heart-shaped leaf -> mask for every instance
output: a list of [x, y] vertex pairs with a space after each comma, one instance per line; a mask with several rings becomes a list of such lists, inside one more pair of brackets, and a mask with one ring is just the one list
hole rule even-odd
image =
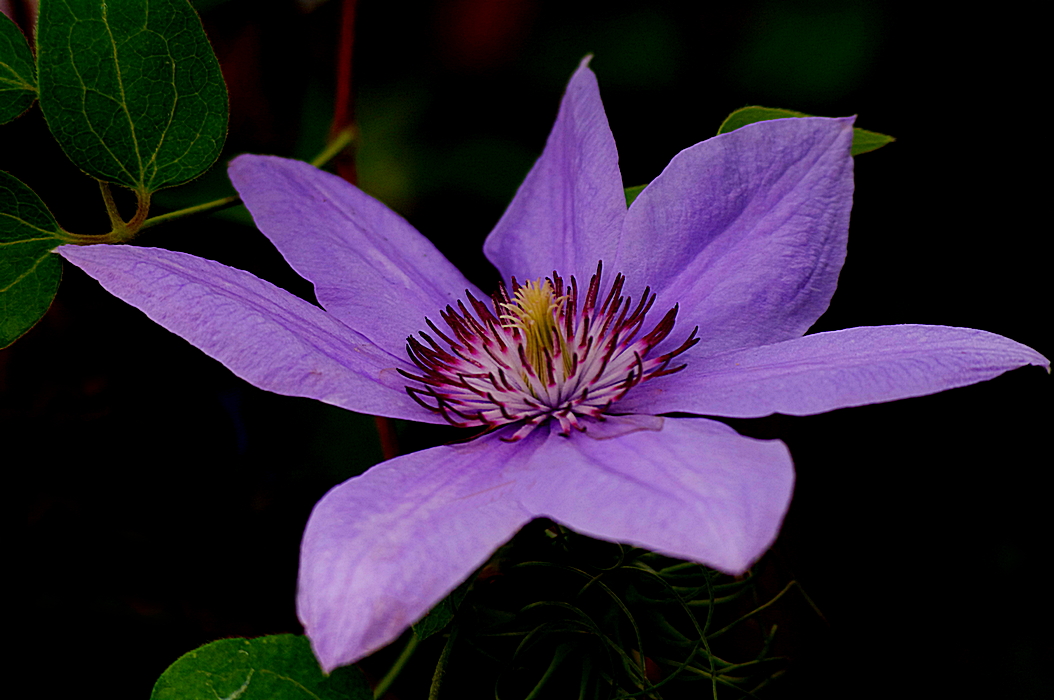
[[190, 180], [208, 169], [219, 155], [227, 130], [227, 97], [219, 66], [196, 14], [187, 0], [162, 0], [110, 2], [99, 0], [47, 0], [41, 3], [37, 37], [40, 104], [54, 137], [74, 163], [95, 178], [125, 186], [143, 194]]
[[35, 325], [48, 309], [57, 291], [62, 271], [61, 259], [50, 251], [64, 242], [61, 238], [62, 230], [46, 206], [32, 190], [16, 178], [0, 170], [0, 348], [8, 346]]
[[311, 651], [307, 638], [301, 635], [283, 634], [250, 639], [223, 639], [198, 648], [182, 656], [163, 673], [154, 686], [150, 700], [216, 700], [220, 698], [237, 698], [241, 700], [372, 700], [373, 696], [362, 672], [355, 666], [339, 668], [328, 676], [324, 675]]
[[0, 124], [10, 121], [28, 109], [36, 98], [36, 81], [34, 61], [26, 40], [17, 26], [4, 14], [0, 12]]

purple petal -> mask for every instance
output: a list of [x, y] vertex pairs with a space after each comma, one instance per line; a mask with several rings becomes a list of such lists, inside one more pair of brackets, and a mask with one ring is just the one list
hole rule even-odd
[[521, 469], [532, 449], [521, 443], [507, 444], [490, 435], [463, 445], [438, 447], [390, 460], [334, 488], [316, 505], [307, 524], [301, 549], [298, 613], [324, 671], [353, 662], [392, 641], [460, 583], [532, 517], [517, 505], [513, 492], [517, 486], [506, 472]]
[[734, 417], [758, 417], [776, 413], [803, 415], [930, 394], [991, 379], [1011, 369], [1032, 364], [1049, 368], [1049, 360], [1030, 348], [999, 335], [973, 329], [918, 325], [902, 325], [854, 328], [817, 334], [771, 345], [730, 352], [710, 358], [687, 356], [688, 367], [682, 372], [649, 381], [637, 387], [616, 406], [620, 410], [658, 412], [684, 412]]
[[309, 397], [353, 411], [426, 422], [443, 422], [441, 418], [417, 405], [404, 392], [405, 381], [396, 368], [416, 369], [405, 360], [397, 358], [333, 319], [320, 309], [244, 271], [182, 253], [143, 247], [100, 245], [79, 247], [66, 245], [56, 249], [62, 256], [100, 282], [106, 290], [147, 314], [155, 322], [190, 342], [255, 386], [284, 395]]
[[661, 430], [640, 429], [611, 439], [592, 440], [587, 434], [574, 433], [570, 439], [553, 435], [532, 455], [529, 466], [532, 485], [522, 497], [523, 505], [533, 513], [550, 517], [586, 535], [638, 545], [680, 558], [690, 559], [733, 574], [742, 573], [766, 550], [776, 536], [790, 501], [794, 478], [792, 461], [786, 447], [780, 441], [763, 441], [742, 437], [725, 425], [704, 419], [666, 419]]
[[844, 259], [853, 188], [853, 166], [849, 151], [852, 139], [852, 119], [800, 118], [760, 122], [708, 140], [679, 153], [634, 202], [626, 216], [618, 265], [633, 289], [649, 284], [658, 294], [656, 309], [680, 305], [679, 323], [688, 327], [699, 325], [701, 355], [766, 344], [801, 336], [829, 306]]
[[480, 299], [481, 293], [424, 237], [391, 209], [342, 179], [303, 162], [267, 156], [244, 155], [234, 159], [229, 168], [230, 177], [261, 231], [269, 238], [296, 271], [315, 285], [316, 298], [330, 313], [382, 347], [394, 350], [405, 346], [406, 338], [425, 328], [425, 316], [438, 320], [440, 310], [462, 298], [467, 289]]
[[505, 279], [515, 275], [522, 281], [548, 275], [555, 270], [565, 277], [574, 274], [582, 285], [586, 285], [599, 260], [610, 261], [614, 259], [618, 244], [618, 235], [626, 210], [616, 148], [600, 98], [595, 76], [589, 68], [587, 57], [572, 77], [562, 100], [558, 115], [543, 152], [484, 245], [484, 252]]

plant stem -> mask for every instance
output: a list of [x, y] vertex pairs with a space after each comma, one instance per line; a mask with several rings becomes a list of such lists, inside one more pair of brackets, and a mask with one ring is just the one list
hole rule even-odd
[[[108, 183], [100, 180], [99, 184], [111, 225], [111, 232], [99, 235], [87, 235], [65, 232], [60, 237], [66, 242], [79, 244], [118, 243], [127, 242], [143, 229], [193, 215], [216, 212], [242, 203], [237, 194], [148, 218], [151, 192], [137, 192], [137, 212], [129, 222], [124, 222], [116, 206]], [[353, 121], [353, 95], [351, 91], [351, 66], [356, 0], [344, 0], [341, 17], [337, 92], [331, 139], [317, 156], [309, 162], [316, 167], [320, 167], [345, 154], [346, 150], [358, 137]], [[347, 156], [338, 161], [338, 174], [355, 184], [354, 160]], [[394, 439], [394, 432], [389, 423], [388, 428], [378, 428], [390, 435], [383, 443], [386, 460], [398, 454]]]
[[389, 670], [373, 690], [373, 696], [375, 700], [383, 697], [411, 657], [419, 644], [420, 639], [416, 633], [411, 630], [411, 636], [406, 645], [398, 657]]
[[450, 657], [454, 643], [458, 633], [459, 628], [456, 623], [444, 646], [436, 666], [429, 692], [428, 700], [438, 700], [440, 687], [448, 666]]
[[[330, 138], [336, 140], [341, 133], [350, 128], [354, 128], [354, 111], [353, 66], [355, 27], [357, 0], [342, 0], [340, 12], [335, 82], [334, 111], [330, 131]], [[335, 172], [350, 183], [356, 184], [355, 160], [351, 155], [340, 152], [335, 161]]]
[[374, 417], [382, 452], [382, 456], [385, 461], [395, 458], [400, 454], [398, 442], [393, 421], [387, 417], [379, 416]]
[[126, 223], [118, 210], [108, 183], [99, 179], [100, 189], [111, 225], [111, 231], [98, 238], [107, 243], [121, 243], [132, 239], [138, 232], [146, 219], [149, 210], [151, 195], [149, 191], [136, 191], [137, 205], [136, 212], [132, 219]]
[[[357, 184], [354, 154], [349, 152], [347, 147], [358, 138], [358, 131], [355, 125], [353, 78], [353, 61], [357, 0], [342, 0], [338, 30], [334, 106], [333, 116], [330, 128], [330, 143], [311, 163], [317, 167], [333, 160], [335, 173], [353, 185]], [[374, 416], [383, 458], [389, 460], [400, 455], [393, 422], [388, 417]]]
[[137, 203], [137, 208], [136, 213], [130, 221], [125, 226], [126, 240], [129, 240], [137, 234], [144, 224], [149, 212], [151, 197], [151, 192], [147, 191], [136, 191]]
[[[139, 228], [140, 230], [173, 220], [199, 214], [216, 212], [240, 204], [241, 200], [237, 194], [170, 212], [146, 219]], [[355, 140], [355, 131], [353, 127], [349, 127], [337, 134], [310, 163], [316, 167], [321, 167], [338, 155]]]
[[170, 212], [146, 219], [143, 223], [140, 229], [148, 228], [158, 224], [192, 215], [204, 213], [209, 213], [225, 209], [240, 203], [240, 198], [237, 194], [190, 207]]
[[151, 196], [150, 192], [144, 192], [136, 191], [137, 203], [136, 213], [131, 220], [126, 223], [123, 219], [117, 207], [108, 183], [99, 179], [99, 185], [105, 208], [111, 224], [111, 230], [104, 234], [90, 235], [76, 234], [64, 230], [54, 236], [67, 243], [80, 245], [124, 243], [132, 239], [142, 227], [149, 211]]
[[355, 140], [356, 134], [354, 126], [349, 125], [337, 133], [336, 135], [316, 157], [310, 161], [313, 166], [317, 167], [321, 167], [337, 156]]
[[104, 203], [107, 214], [111, 224], [111, 233], [116, 232], [124, 228], [125, 224], [118, 210], [108, 183], [102, 180], [98, 180], [100, 190]]

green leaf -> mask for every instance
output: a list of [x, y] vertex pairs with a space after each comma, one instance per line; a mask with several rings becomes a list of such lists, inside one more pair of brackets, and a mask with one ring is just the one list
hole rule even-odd
[[442, 631], [452, 621], [457, 610], [466, 596], [475, 576], [471, 576], [450, 594], [442, 600], [422, 619], [413, 625], [413, 630], [417, 637], [422, 641]]
[[757, 106], [748, 106], [734, 111], [722, 123], [717, 133], [722, 134], [730, 132], [749, 124], [761, 121], [785, 118], [806, 117], [811, 115], [795, 111], [775, 108], [768, 108]]
[[49, 308], [57, 291], [62, 271], [61, 259], [49, 251], [64, 242], [61, 238], [62, 230], [46, 206], [30, 188], [8, 173], [0, 171], [0, 348], [8, 346], [35, 325]]
[[[807, 117], [811, 115], [791, 110], [753, 106], [748, 106], [735, 111], [728, 116], [721, 125], [718, 131], [718, 135], [727, 133], [752, 123], [773, 119]], [[854, 127], [854, 134], [851, 152], [853, 156], [875, 150], [896, 140], [891, 136]]]
[[[791, 110], [753, 106], [748, 106], [735, 111], [728, 116], [721, 125], [718, 131], [718, 135], [730, 132], [752, 123], [768, 120], [786, 118], [796, 118], [812, 116], [807, 114]], [[853, 142], [850, 151], [853, 156], [875, 150], [895, 140], [890, 136], [858, 128], [854, 128]], [[627, 208], [637, 198], [647, 185], [643, 185], [625, 188], [625, 193]]]
[[223, 639], [200, 647], [182, 656], [163, 673], [154, 686], [150, 700], [214, 700], [228, 698], [242, 700], [372, 700], [372, 693], [362, 671], [353, 666], [336, 669], [330, 676], [324, 675], [311, 651], [307, 638], [300, 635], [285, 634], [250, 639]]
[[632, 203], [647, 186], [647, 184], [638, 186], [630, 187], [624, 189], [626, 199], [627, 207], [632, 204]]
[[186, 182], [208, 169], [220, 154], [227, 127], [227, 95], [218, 64], [199, 19], [187, 0], [124, 0], [105, 3], [101, 0], [46, 0], [41, 3], [37, 35], [40, 102], [43, 113], [56, 140], [75, 164], [92, 176], [144, 193]]
[[4, 14], [0, 12], [0, 124], [14, 119], [31, 106], [36, 97], [36, 79], [33, 57], [25, 38], [18, 27]]
[[887, 135], [854, 127], [854, 136], [851, 151], [852, 156], [876, 150], [894, 141], [895, 138]]

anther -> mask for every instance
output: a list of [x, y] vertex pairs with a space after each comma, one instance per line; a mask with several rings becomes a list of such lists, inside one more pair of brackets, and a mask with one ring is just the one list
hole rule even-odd
[[645, 335], [638, 337], [657, 296], [647, 286], [635, 305], [631, 296], [624, 296], [625, 276], [617, 273], [609, 290], [603, 290], [600, 262], [580, 301], [581, 289], [574, 275], [565, 280], [554, 270], [551, 277], [521, 283], [512, 277], [508, 286], [500, 283], [488, 304], [470, 294], [438, 312], [447, 330], [425, 318], [428, 331], [407, 339], [406, 353], [421, 374], [399, 370], [413, 385], [406, 387], [407, 394], [423, 408], [440, 414], [453, 425], [483, 427], [488, 432], [504, 425], [519, 425], [511, 435], [500, 436], [502, 440], [519, 441], [552, 419], [560, 436], [586, 430], [581, 417], [603, 420], [605, 412], [632, 388], [649, 379], [679, 371], [684, 365], [670, 368], [671, 360], [699, 343], [696, 328], [677, 349], [651, 359], [648, 353], [672, 333], [678, 308], [671, 309]]

